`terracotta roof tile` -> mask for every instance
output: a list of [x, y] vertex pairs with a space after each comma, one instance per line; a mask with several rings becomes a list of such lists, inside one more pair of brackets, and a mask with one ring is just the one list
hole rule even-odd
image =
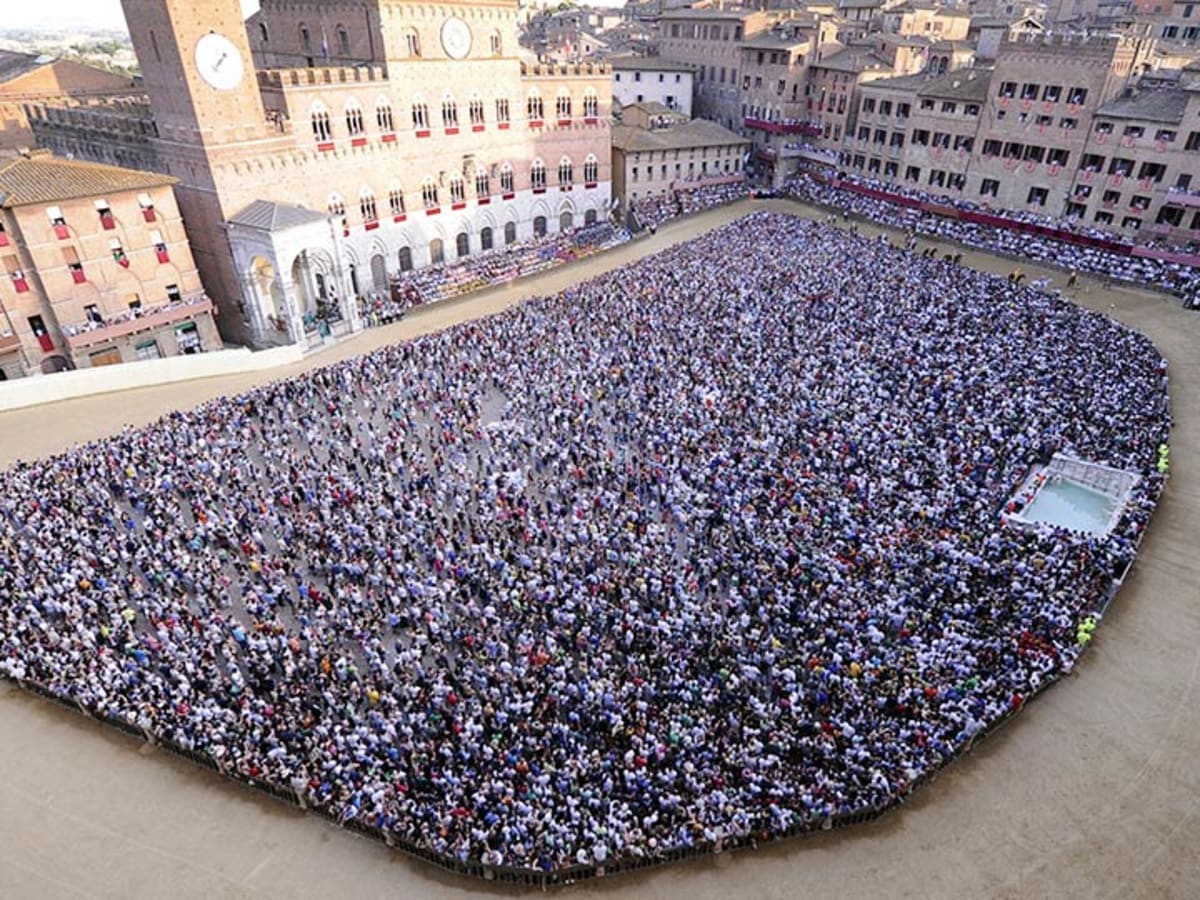
[[167, 175], [89, 162], [58, 158], [44, 152], [35, 152], [34, 156], [20, 157], [0, 166], [0, 205], [6, 208], [93, 196], [101, 196], [152, 187], [174, 185], [177, 179]]

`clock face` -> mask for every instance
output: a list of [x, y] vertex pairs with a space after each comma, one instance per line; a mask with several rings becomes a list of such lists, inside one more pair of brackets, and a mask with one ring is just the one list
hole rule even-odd
[[235, 88], [241, 81], [244, 76], [244, 63], [241, 55], [236, 46], [225, 36], [215, 33], [210, 33], [203, 36], [197, 43], [195, 50], [195, 62], [200, 75], [209, 85], [218, 90], [229, 90]]
[[441, 31], [441, 39], [443, 47], [448, 56], [453, 59], [464, 59], [470, 51], [472, 38], [469, 26], [463, 20], [456, 18], [449, 18], [443, 24]]

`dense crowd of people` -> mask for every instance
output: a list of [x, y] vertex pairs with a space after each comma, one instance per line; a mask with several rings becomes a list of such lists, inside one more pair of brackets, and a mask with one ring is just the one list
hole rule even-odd
[[[883, 225], [910, 230], [922, 236], [954, 241], [978, 249], [1101, 276], [1109, 279], [1151, 286], [1190, 297], [1200, 290], [1200, 270], [1179, 263], [1112, 252], [1101, 248], [1071, 243], [1013, 228], [993, 227], [903, 206], [798, 172], [785, 183], [785, 194], [803, 201], [836, 208]], [[962, 209], [982, 210], [978, 205], [960, 199], [937, 196], [856, 176], [844, 176], [842, 181], [888, 191], [894, 194]], [[1004, 210], [1004, 217], [1020, 222], [1065, 229], [1084, 236], [1110, 240], [1118, 239], [1108, 232], [1048, 218], [1031, 212]]]
[[[1169, 433], [1165, 362], [1147, 340], [1114, 321], [1040, 292], [798, 217], [762, 212], [546, 299], [202, 406], [0, 474], [0, 668], [256, 779], [294, 787], [310, 803], [453, 859], [547, 870], [648, 856], [890, 804], [1074, 663], [1120, 567], [1132, 557], [1161, 487], [1158, 449]], [[1026, 471], [1058, 450], [1138, 472], [1136, 494], [1110, 536], [1005, 528], [998, 513]]]
[[663, 193], [650, 195], [631, 201], [631, 208], [639, 228], [652, 230], [677, 217], [701, 212], [745, 198], [750, 194], [749, 183], [743, 178], [733, 181], [682, 186], [677, 190], [673, 189]]
[[520, 242], [499, 246], [473, 254], [433, 265], [397, 273], [391, 287], [392, 301], [406, 308], [455, 296], [516, 279], [617, 246], [631, 238], [628, 230], [608, 222], [598, 222]]

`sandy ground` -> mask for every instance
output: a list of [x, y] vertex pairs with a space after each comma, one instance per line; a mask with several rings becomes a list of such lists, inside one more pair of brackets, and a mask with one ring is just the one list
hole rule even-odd
[[[923, 790], [904, 808], [869, 826], [566, 889], [571, 898], [789, 898], [810, 895], [833, 898], [1192, 898], [1200, 896], [1200, 549], [1200, 478], [1190, 453], [1200, 446], [1200, 318], [1157, 295], [1083, 283], [1077, 300], [1116, 316], [1150, 336], [1170, 361], [1176, 426], [1172, 478], [1134, 571], [1076, 672]], [[263, 797], [56, 707], [0, 684], [0, 898], [369, 898], [453, 898], [513, 892], [447, 875]], [[258, 374], [131, 391], [0, 414], [0, 463], [44, 454], [267, 379]], [[502, 307], [535, 293], [551, 291], [700, 233], [760, 205], [749, 201], [670, 225], [653, 237], [537, 278], [420, 311], [397, 325], [358, 336], [304, 362], [310, 367]], [[968, 263], [1006, 273], [1014, 263], [970, 253]], [[769, 204], [798, 212], [783, 200]]]

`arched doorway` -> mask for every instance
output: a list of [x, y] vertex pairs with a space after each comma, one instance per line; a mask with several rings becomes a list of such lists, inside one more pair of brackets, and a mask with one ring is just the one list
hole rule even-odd
[[430, 254], [431, 264], [438, 264], [443, 263], [445, 259], [444, 244], [441, 238], [436, 238], [430, 241]]
[[251, 261], [250, 278], [258, 305], [265, 318], [281, 318], [283, 306], [283, 291], [272, 263], [264, 257], [258, 256]]
[[385, 258], [382, 254], [376, 254], [371, 257], [370, 264], [372, 279], [375, 291], [381, 293], [386, 293], [388, 289], [388, 276]]
[[460, 232], [456, 237], [456, 254], [458, 258], [470, 256], [470, 246], [469, 235], [465, 232]]
[[504, 239], [506, 244], [510, 244], [516, 241], [517, 237], [517, 227], [515, 222], [507, 222], [504, 228]]
[[544, 237], [547, 233], [547, 220], [545, 216], [536, 216], [533, 221], [533, 228], [535, 237]]
[[480, 242], [481, 250], [485, 251], [493, 249], [493, 229], [490, 227], [484, 227], [480, 233]]
[[413, 256], [411, 247], [406, 246], [401, 248], [398, 253], [399, 270], [403, 272], [411, 271], [413, 268]]
[[560, 232], [565, 232], [571, 230], [573, 227], [573, 214], [569, 211], [565, 211], [560, 214], [560, 219], [559, 228]]

